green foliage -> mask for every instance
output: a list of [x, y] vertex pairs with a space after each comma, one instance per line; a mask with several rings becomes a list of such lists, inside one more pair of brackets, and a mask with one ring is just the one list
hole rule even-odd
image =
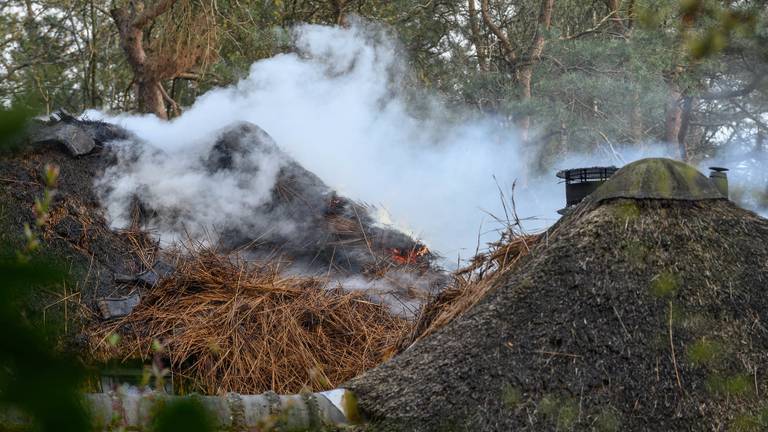
[[[86, 414], [80, 402], [78, 389], [84, 374], [82, 369], [75, 361], [55, 352], [43, 333], [24, 319], [20, 312], [19, 299], [23, 299], [33, 289], [60, 282], [66, 275], [57, 264], [28, 256], [20, 260], [10, 253], [6, 252], [0, 254], [0, 274], [3, 280], [3, 286], [0, 292], [0, 341], [0, 409], [15, 408], [31, 416], [37, 429], [43, 431], [66, 431], [81, 432], [90, 429]], [[8, 144], [10, 138], [21, 133], [26, 122], [25, 110], [12, 109], [0, 112], [0, 144]]]
[[342, 397], [342, 402], [343, 411], [348, 420], [353, 424], [357, 424], [363, 422], [362, 414], [359, 409], [358, 403], [356, 395], [352, 392], [347, 390], [344, 393]]
[[205, 408], [200, 401], [192, 397], [188, 397], [163, 404], [153, 419], [152, 432], [173, 432], [177, 431], [192, 432], [211, 432], [215, 430], [215, 422], [212, 415]]
[[621, 425], [621, 414], [613, 407], [608, 406], [603, 408], [597, 416], [594, 423], [594, 429], [598, 432], [619, 432]]
[[548, 394], [543, 396], [538, 405], [537, 410], [543, 417], [546, 421], [555, 426], [556, 430], [561, 431], [570, 430], [577, 424], [579, 412], [578, 401], [571, 399], [563, 399], [556, 396]]
[[706, 24], [698, 33], [688, 38], [687, 45], [689, 53], [694, 59], [699, 60], [710, 57], [720, 53], [727, 47], [733, 43], [733, 38], [737, 36], [747, 38], [753, 37], [757, 23], [757, 15], [756, 11], [727, 8], [717, 3], [700, 0], [683, 0], [681, 4], [680, 13], [683, 18], [692, 21], [697, 20], [702, 21]]
[[[491, 14], [514, 47], [527, 48], [535, 31], [543, 31], [546, 41], [541, 60], [534, 69], [532, 98], [522, 102], [518, 70], [527, 60], [508, 61], [495, 36], [477, 13], [477, 35], [473, 34], [465, 2], [456, 0], [416, 3], [408, 0], [344, 2], [342, 14], [330, 2], [274, 1], [247, 0], [215, 3], [219, 61], [193, 72], [198, 78], [169, 80], [163, 84], [172, 98], [184, 108], [210, 88], [230, 84], [246, 75], [252, 62], [293, 50], [291, 28], [298, 23], [337, 24], [349, 13], [388, 26], [403, 44], [401, 53], [410, 68], [406, 83], [438, 91], [450, 104], [492, 115], [512, 128], [522, 116], [532, 115], [531, 167], [548, 173], [568, 155], [587, 151], [611, 158], [615, 150], [644, 148], [645, 143], [665, 140], [667, 110], [676, 91], [694, 97], [723, 89], [739, 89], [763, 73], [768, 54], [768, 15], [758, 0], [724, 3], [713, 0], [640, 0], [621, 3], [614, 20], [608, 19], [608, 2], [557, 1], [550, 30], [538, 27], [539, 0], [506, 0], [491, 3]], [[37, 13], [26, 14], [26, 1], [10, 0], [0, 7], [0, 41], [9, 41], [0, 48], [8, 66], [0, 66], [0, 103], [23, 102], [47, 112], [60, 107], [76, 112], [95, 106], [118, 110], [133, 109], [136, 103], [131, 87], [132, 74], [123, 57], [111, 18], [101, 13], [112, 6], [108, 0], [29, 0]], [[754, 141], [758, 131], [753, 119], [768, 110], [766, 94], [758, 89], [746, 95], [710, 103], [697, 103], [685, 142], [692, 159], [710, 157], [736, 143], [724, 138], [734, 129], [742, 143]], [[485, 49], [485, 64], [480, 65], [477, 44]], [[416, 111], [424, 108], [422, 96], [413, 98]], [[12, 6], [19, 13], [7, 13]]]
[[505, 406], [511, 410], [517, 409], [523, 401], [523, 396], [519, 389], [507, 383], [502, 388], [502, 392], [501, 397], [503, 402]]
[[25, 126], [31, 113], [28, 109], [21, 107], [15, 107], [8, 109], [0, 108], [0, 156], [18, 149]]
[[735, 432], [756, 432], [768, 429], [768, 408], [762, 408], [755, 414], [747, 412], [738, 414], [733, 420], [728, 430]]
[[[24, 253], [14, 253], [0, 246], [0, 273], [3, 283], [0, 292], [0, 397], [0, 410], [16, 409], [31, 418], [30, 429], [43, 432], [83, 432], [91, 430], [91, 424], [83, 403], [81, 390], [86, 377], [85, 371], [81, 363], [57, 351], [45, 332], [24, 316], [24, 303], [30, 294], [44, 287], [55, 286], [67, 279], [67, 273], [59, 263], [44, 259], [28, 246]], [[213, 431], [214, 427], [210, 416], [200, 405], [199, 401], [182, 400], [159, 410], [155, 420], [154, 431]], [[0, 112], [0, 145], [8, 145], [10, 137], [21, 133], [26, 122], [25, 110], [12, 109]], [[42, 177], [46, 187], [47, 195], [34, 204], [39, 227], [47, 216], [51, 201], [52, 191], [58, 177], [58, 169], [48, 166]], [[28, 239], [38, 240], [33, 234], [28, 234]], [[26, 231], [32, 231], [27, 225]]]
[[64, 275], [52, 263], [33, 261], [25, 263], [7, 260], [0, 261], [0, 272], [4, 280], [4, 289], [0, 291], [0, 327], [4, 329], [0, 336], [0, 401], [0, 408], [15, 407], [30, 415], [39, 429], [43, 431], [68, 431], [79, 432], [88, 430], [89, 426], [86, 415], [80, 403], [78, 390], [84, 374], [82, 368], [74, 361], [54, 352], [43, 334], [37, 329], [29, 325], [19, 314], [19, 308], [15, 307], [18, 297], [37, 286], [60, 282]]
[[640, 216], [640, 210], [636, 202], [632, 201], [626, 201], [618, 204], [612, 207], [616, 213], [617, 219], [624, 223], [628, 220], [634, 219]]
[[563, 403], [559, 410], [556, 424], [557, 430], [570, 430], [574, 428], [578, 420], [579, 411], [578, 402], [574, 400], [570, 399]]
[[678, 290], [679, 284], [679, 279], [676, 274], [670, 271], [666, 271], [654, 277], [651, 283], [649, 291], [652, 296], [656, 298], [666, 299], [674, 296]]
[[[44, 169], [43, 176], [44, 188], [42, 197], [36, 199], [33, 208], [35, 216], [36, 230], [43, 226], [49, 218], [49, 211], [56, 191], [55, 189], [59, 174], [59, 169], [57, 165], [47, 164]], [[17, 254], [19, 261], [24, 262], [29, 261], [31, 254], [37, 251], [40, 246], [40, 241], [37, 232], [32, 230], [28, 223], [25, 223], [23, 229], [24, 237], [26, 242], [24, 248]]]
[[688, 346], [687, 351], [687, 357], [690, 362], [696, 366], [703, 367], [714, 367], [720, 364], [726, 352], [725, 348], [721, 343], [703, 338]]
[[553, 395], [547, 394], [542, 397], [537, 407], [537, 411], [543, 416], [547, 418], [551, 418], [556, 416], [558, 411], [559, 405], [559, 399]]
[[714, 394], [722, 396], [740, 398], [753, 396], [754, 392], [754, 384], [751, 376], [747, 374], [738, 374], [729, 376], [713, 373], [707, 379], [707, 389]]
[[[641, 266], [645, 265], [645, 261], [650, 253], [650, 248], [638, 240], [629, 239], [624, 241], [622, 246], [623, 252], [626, 256], [629, 262], [636, 266]], [[622, 219], [626, 221], [629, 217], [625, 217]]]

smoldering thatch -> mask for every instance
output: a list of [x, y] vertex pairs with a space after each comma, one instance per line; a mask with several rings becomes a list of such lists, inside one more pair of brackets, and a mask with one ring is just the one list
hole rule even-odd
[[768, 385], [761, 372], [768, 368], [768, 333], [762, 323], [768, 319], [768, 221], [723, 199], [690, 200], [686, 197], [678, 200], [613, 198], [585, 203], [547, 232], [547, 241], [540, 241], [518, 265], [501, 276], [473, 308], [387, 363], [344, 385], [356, 393], [360, 406], [377, 425], [396, 430], [694, 430], [733, 429], [751, 424], [760, 426]]
[[[306, 389], [327, 390], [379, 364], [393, 354], [394, 344], [410, 326], [406, 320], [391, 313], [387, 306], [373, 303], [360, 292], [346, 292], [340, 287], [328, 287], [322, 278], [282, 275], [274, 263], [249, 263], [208, 250], [180, 257], [175, 274], [164, 279], [143, 298], [140, 305], [129, 315], [107, 326], [98, 326], [90, 337], [95, 357], [99, 359], [153, 358], [155, 341], [159, 341], [174, 373], [186, 382], [187, 387], [210, 394], [226, 392], [259, 393], [270, 390], [280, 393], [295, 393]], [[107, 342], [113, 333], [123, 336], [115, 347]]]
[[[378, 268], [382, 262], [403, 260], [430, 270], [436, 270], [436, 257], [424, 244], [396, 229], [378, 224], [373, 207], [342, 197], [313, 173], [293, 159], [262, 129], [251, 123], [237, 122], [219, 131], [198, 157], [181, 162], [194, 178], [186, 187], [195, 188], [196, 193], [178, 201], [160, 193], [140, 175], [134, 174], [150, 165], [177, 167], [179, 156], [169, 154], [135, 138], [128, 146], [119, 146], [118, 156], [120, 163], [112, 166], [99, 184], [101, 198], [113, 212], [126, 222], [130, 213], [138, 214], [141, 227], [157, 229], [173, 236], [201, 237], [201, 227], [206, 227], [206, 232], [219, 247], [229, 250], [248, 248], [257, 254], [276, 251], [307, 267], [312, 267], [323, 272], [329, 268], [339, 273], [356, 274]], [[131, 188], [114, 188], [122, 176], [130, 177]], [[217, 204], [229, 210], [215, 209]]]

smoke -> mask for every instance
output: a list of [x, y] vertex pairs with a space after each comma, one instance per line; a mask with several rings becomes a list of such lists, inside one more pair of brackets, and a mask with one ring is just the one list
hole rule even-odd
[[417, 274], [407, 271], [394, 270], [387, 272], [381, 279], [372, 279], [358, 275], [330, 281], [329, 286], [340, 286], [349, 291], [357, 290], [365, 292], [370, 299], [378, 303], [386, 305], [390, 311], [400, 316], [412, 318], [416, 316], [422, 303], [429, 297], [439, 292], [447, 283], [446, 276], [438, 274]]
[[[250, 151], [228, 152], [227, 169], [222, 169], [215, 137], [205, 133], [198, 137], [188, 137], [182, 143], [169, 139], [160, 145], [129, 139], [112, 144], [118, 163], [108, 169], [96, 185], [103, 198], [113, 226], [123, 227], [131, 223], [135, 199], [156, 214], [158, 225], [154, 227], [166, 236], [165, 243], [183, 240], [183, 235], [205, 244], [216, 228], [236, 229], [243, 228], [270, 230], [289, 234], [296, 228], [285, 219], [262, 209], [272, 198], [271, 189], [280, 171], [289, 165], [289, 159], [262, 130], [240, 126], [230, 130], [223, 137], [230, 138], [226, 143], [235, 142]], [[237, 135], [235, 141], [231, 135]]]
[[[120, 124], [141, 139], [118, 144], [120, 163], [108, 171], [101, 183], [105, 189], [104, 202], [114, 227], [124, 226], [128, 222], [127, 203], [136, 194], [153, 208], [184, 208], [183, 214], [174, 215], [186, 231], [194, 235], [254, 218], [253, 210], [269, 199], [277, 171], [290, 156], [341, 194], [385, 209], [388, 221], [413, 233], [450, 260], [471, 255], [479, 241], [494, 240], [496, 235], [485, 233], [495, 224], [489, 214], [504, 217], [497, 183], [509, 197], [510, 187], [526, 166], [516, 134], [502, 119], [489, 118], [449, 109], [439, 98], [414, 90], [408, 85], [406, 60], [394, 39], [382, 27], [359, 21], [349, 28], [302, 25], [294, 30], [296, 51], [253, 63], [248, 77], [230, 87], [213, 90], [201, 96], [182, 116], [166, 123], [152, 116], [110, 115], [88, 111], [85, 116]], [[238, 121], [252, 122], [265, 130], [283, 151], [255, 152], [247, 161], [258, 173], [247, 178], [226, 173], [210, 174], [201, 163], [214, 144], [216, 136], [225, 126]], [[543, 216], [551, 221], [562, 202], [562, 191], [553, 181], [548, 192], [519, 190], [516, 197], [526, 203], [522, 216]]]
[[733, 140], [729, 146], [723, 146], [719, 152], [712, 157], [705, 160], [698, 166], [704, 173], [708, 167], [717, 166], [728, 168], [729, 193], [731, 199], [741, 206], [757, 212], [764, 217], [768, 217], [768, 169], [768, 154], [761, 144], [755, 142], [754, 137], [742, 140]]
[[[130, 219], [130, 201], [137, 196], [155, 210], [167, 209], [159, 232], [171, 241], [187, 234], [200, 241], [213, 231], [234, 227], [290, 233], [301, 228], [274, 214], [259, 213], [271, 198], [279, 170], [295, 160], [342, 195], [380, 207], [380, 219], [418, 237], [450, 262], [473, 255], [477, 246], [499, 238], [495, 231], [507, 220], [513, 181], [524, 178], [529, 161], [509, 121], [450, 108], [441, 99], [409, 85], [407, 61], [395, 40], [381, 26], [356, 20], [350, 28], [302, 25], [293, 30], [296, 51], [253, 63], [248, 76], [235, 85], [206, 92], [180, 117], [165, 123], [152, 116], [110, 115], [92, 110], [85, 116], [120, 124], [139, 138], [116, 144], [119, 163], [108, 171], [100, 182], [104, 203], [114, 227], [124, 227]], [[514, 190], [518, 213], [530, 230], [543, 229], [557, 219], [556, 210], [564, 205], [563, 190], [552, 175], [541, 179], [528, 178]], [[237, 162], [248, 169], [210, 171], [205, 163], [224, 127], [244, 120], [260, 126], [276, 143], [264, 135], [253, 145], [257, 149]], [[605, 147], [600, 155], [572, 156], [558, 164], [558, 168], [601, 165], [622, 165], [642, 157], [667, 155], [659, 146], [630, 150]], [[506, 197], [506, 213], [499, 192]]]

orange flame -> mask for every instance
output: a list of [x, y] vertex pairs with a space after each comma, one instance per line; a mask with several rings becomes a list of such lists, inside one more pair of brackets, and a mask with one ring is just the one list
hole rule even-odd
[[420, 246], [409, 250], [402, 250], [398, 248], [393, 248], [389, 250], [392, 260], [395, 264], [400, 265], [405, 265], [414, 264], [418, 263], [421, 258], [429, 254], [429, 249], [425, 246]]

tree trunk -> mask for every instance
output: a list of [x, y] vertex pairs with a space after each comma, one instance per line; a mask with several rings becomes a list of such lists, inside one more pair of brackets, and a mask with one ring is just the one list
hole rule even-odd
[[635, 144], [642, 144], [644, 136], [643, 123], [643, 119], [640, 101], [641, 97], [638, 89], [633, 92], [633, 102], [631, 110], [630, 127], [630, 133], [632, 140]]
[[687, 138], [689, 134], [691, 116], [693, 105], [693, 98], [690, 96], [684, 96], [682, 100], [681, 115], [680, 127], [677, 138], [679, 153], [681, 160], [688, 162], [689, 160], [689, 154], [687, 144]]
[[[529, 102], [532, 97], [532, 76], [533, 70], [531, 66], [527, 66], [520, 69], [519, 78], [521, 89], [521, 100], [524, 102]], [[527, 144], [530, 140], [529, 133], [530, 135], [531, 118], [530, 114], [524, 115], [519, 124], [523, 144]]]
[[97, 88], [97, 37], [98, 31], [97, 12], [94, 4], [95, 0], [91, 0], [89, 4], [90, 10], [89, 9], [91, 24], [91, 36], [89, 42], [88, 73], [89, 81], [90, 95], [89, 100], [91, 107], [98, 107], [99, 103], [99, 92]]
[[347, 0], [331, 0], [331, 6], [335, 15], [334, 20], [336, 25], [344, 27], [347, 27], [348, 25], [345, 8], [346, 8]]
[[160, 86], [163, 85], [157, 81], [150, 79], [147, 80], [139, 81], [137, 83], [137, 98], [139, 111], [143, 113], [152, 113], [164, 120], [168, 120], [167, 110]]
[[[523, 66], [521, 66], [519, 73], [519, 79], [521, 87], [521, 100], [526, 103], [531, 101], [532, 95], [532, 77], [534, 68], [540, 60], [543, 50], [545, 42], [544, 36], [542, 30], [548, 30], [551, 26], [551, 21], [554, 5], [554, 0], [542, 0], [539, 17], [537, 23], [538, 27], [536, 30], [533, 42], [527, 54], [527, 60]], [[528, 113], [522, 120], [520, 125], [521, 129], [521, 134], [524, 144], [528, 142], [529, 138], [531, 122], [531, 117]]]
[[110, 11], [117, 28], [121, 47], [126, 55], [126, 59], [133, 72], [136, 85], [136, 95], [139, 111], [143, 113], [151, 113], [162, 119], [167, 119], [167, 113], [159, 76], [155, 76], [146, 69], [147, 55], [143, 47], [144, 29], [151, 25], [154, 19], [166, 12], [172, 7], [176, 0], [160, 0], [147, 7], [142, 0], [134, 0], [127, 6], [114, 8]]
[[468, 11], [472, 43], [474, 44], [476, 52], [479, 70], [485, 72], [489, 70], [489, 66], [487, 60], [487, 46], [483, 42], [477, 18], [477, 12], [475, 0], [468, 0]]
[[613, 14], [611, 18], [611, 27], [613, 31], [620, 34], [624, 33], [625, 28], [620, 12], [621, 0], [607, 0], [607, 5], [609, 9], [609, 12]]
[[678, 141], [682, 120], [681, 93], [676, 84], [672, 83], [669, 85], [670, 91], [667, 102], [666, 109], [664, 142], [679, 153]]

